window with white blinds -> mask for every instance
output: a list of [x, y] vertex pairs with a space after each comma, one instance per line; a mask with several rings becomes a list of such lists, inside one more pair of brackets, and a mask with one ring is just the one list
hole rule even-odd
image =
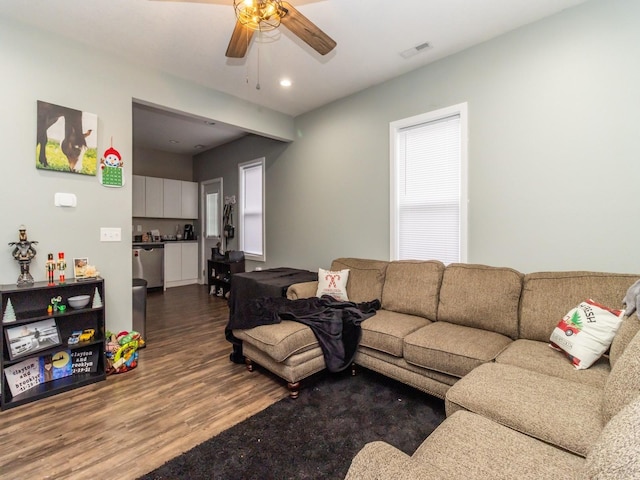
[[466, 261], [466, 206], [467, 202], [466, 175], [466, 103], [453, 107], [391, 123], [391, 259], [402, 259], [439, 260], [446, 264]]
[[264, 184], [265, 162], [264, 158], [244, 163], [239, 165], [239, 244], [240, 250], [244, 251], [245, 257], [252, 260], [265, 261], [264, 234], [265, 230], [264, 203]]

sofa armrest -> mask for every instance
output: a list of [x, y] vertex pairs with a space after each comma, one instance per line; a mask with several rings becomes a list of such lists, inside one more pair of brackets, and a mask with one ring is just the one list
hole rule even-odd
[[298, 283], [292, 285], [288, 287], [286, 297], [291, 300], [314, 297], [316, 295], [318, 283], [317, 281], [312, 281], [308, 282]]
[[417, 461], [402, 451], [382, 441], [375, 441], [365, 445], [354, 458], [344, 480], [451, 480], [451, 476], [447, 473], [432, 465], [427, 461]]
[[354, 458], [344, 480], [356, 480], [395, 479], [402, 478], [404, 472], [410, 459], [408, 455], [392, 446], [382, 441], [375, 441], [365, 445]]

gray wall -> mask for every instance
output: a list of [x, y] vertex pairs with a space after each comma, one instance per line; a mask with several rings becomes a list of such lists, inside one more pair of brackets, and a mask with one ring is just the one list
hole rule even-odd
[[[38, 240], [38, 253], [31, 265], [31, 271], [36, 280], [45, 280], [45, 264], [47, 253], [65, 252], [66, 258], [85, 257], [98, 268], [106, 283], [105, 303], [108, 329], [117, 331], [131, 328], [131, 244], [132, 104], [134, 100], [194, 114], [288, 141], [293, 138], [293, 120], [287, 116], [176, 78], [120, 61], [111, 56], [52, 35], [0, 18], [0, 57], [3, 75], [3, 87], [0, 91], [0, 128], [3, 150], [0, 161], [2, 171], [0, 243], [5, 245], [5, 253], [0, 256], [0, 284], [15, 284], [20, 271], [7, 243], [18, 240], [18, 226], [25, 223], [30, 240]], [[90, 112], [98, 116], [98, 153], [100, 157], [113, 138], [113, 146], [121, 152], [124, 162], [125, 185], [121, 188], [107, 188], [100, 185], [96, 177], [39, 170], [35, 169], [36, 105], [37, 99]], [[118, 227], [122, 229], [123, 242], [103, 243], [99, 241], [99, 227]], [[79, 202], [76, 208], [54, 207], [55, 192], [75, 193]], [[60, 60], [64, 58], [73, 59], [73, 69]]]
[[[220, 177], [223, 178], [223, 196], [238, 195], [238, 164], [260, 158], [265, 156], [266, 176], [267, 181], [276, 174], [274, 170], [283, 152], [289, 147], [288, 143], [255, 135], [248, 135], [233, 142], [215, 148], [194, 156], [194, 180], [200, 182]], [[267, 231], [279, 228], [278, 219], [282, 217], [274, 212], [272, 220], [269, 204], [269, 199], [267, 196], [266, 205]], [[246, 261], [246, 271], [252, 270], [258, 267], [264, 267], [265, 263], [261, 262]], [[228, 242], [226, 250], [238, 250], [238, 240], [237, 236]], [[268, 262], [271, 249], [268, 237], [266, 241], [267, 261]], [[238, 224], [237, 207], [234, 211], [234, 219], [236, 228]], [[270, 187], [266, 187], [267, 193]]]
[[193, 176], [192, 155], [179, 154], [139, 147], [134, 147], [133, 152], [132, 173], [138, 175], [165, 178], [188, 181], [194, 181]]
[[267, 177], [267, 241], [269, 266], [327, 267], [334, 257], [349, 256], [389, 259], [389, 122], [460, 102], [469, 102], [469, 262], [511, 266], [525, 272], [540, 270], [587, 269], [620, 272], [640, 272], [637, 240], [640, 233], [639, 201], [634, 182], [640, 177], [640, 148], [637, 117], [640, 105], [640, 2], [632, 0], [593, 1], [515, 31], [427, 67], [362, 92], [295, 119], [298, 137], [272, 166]]

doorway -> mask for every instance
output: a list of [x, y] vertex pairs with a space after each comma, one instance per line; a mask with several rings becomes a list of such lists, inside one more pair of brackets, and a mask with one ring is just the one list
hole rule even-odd
[[213, 248], [219, 248], [223, 243], [222, 233], [223, 191], [223, 178], [219, 177], [201, 182], [200, 186], [201, 198], [201, 243], [200, 247], [201, 255], [201, 268], [203, 283], [208, 282], [208, 269], [207, 260], [211, 258], [211, 253]]

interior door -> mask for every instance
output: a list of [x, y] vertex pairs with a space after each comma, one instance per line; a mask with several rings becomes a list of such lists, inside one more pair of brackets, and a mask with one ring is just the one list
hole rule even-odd
[[203, 281], [207, 281], [208, 277], [207, 270], [207, 260], [211, 259], [212, 248], [216, 248], [223, 245], [222, 232], [223, 186], [223, 178], [215, 178], [201, 183], [201, 210], [203, 213], [202, 217], [201, 236], [201, 271], [203, 274]]

